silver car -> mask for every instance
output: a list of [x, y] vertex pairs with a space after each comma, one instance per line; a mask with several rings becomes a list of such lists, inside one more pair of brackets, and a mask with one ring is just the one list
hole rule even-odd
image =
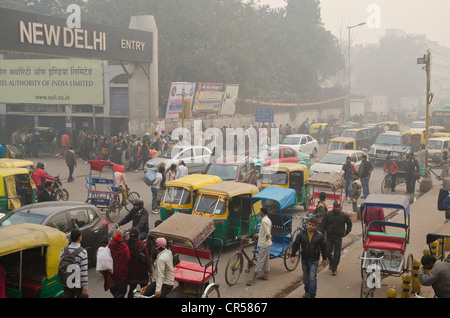
[[179, 146], [177, 145], [172, 148], [167, 149], [167, 150], [156, 157], [146, 162], [144, 168], [144, 172], [151, 170], [156, 170], [158, 165], [162, 162], [165, 162], [166, 166], [166, 171], [172, 163], [178, 165], [181, 160], [184, 161], [189, 173], [205, 173], [208, 165], [210, 163], [212, 151], [208, 147], [194, 146]]

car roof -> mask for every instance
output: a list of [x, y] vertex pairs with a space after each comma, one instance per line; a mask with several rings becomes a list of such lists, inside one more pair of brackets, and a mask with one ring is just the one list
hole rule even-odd
[[294, 137], [307, 136], [311, 136], [308, 134], [291, 134], [289, 135], [284, 136], [287, 137]]
[[346, 150], [335, 150], [330, 153], [336, 154], [335, 153], [347, 154], [360, 153], [364, 153], [364, 151], [360, 150], [353, 150], [350, 149]]
[[232, 165], [234, 165], [239, 164], [244, 162], [251, 157], [243, 155], [226, 155], [216, 159], [213, 164]]
[[87, 207], [93, 208], [94, 206], [90, 204], [81, 202], [71, 201], [49, 201], [47, 202], [43, 202], [26, 205], [17, 209], [13, 210], [13, 212], [31, 213], [41, 215], [47, 216], [61, 211], [67, 210], [72, 208]]
[[401, 135], [405, 133], [401, 131], [386, 131], [386, 132], [379, 134], [382, 135]]

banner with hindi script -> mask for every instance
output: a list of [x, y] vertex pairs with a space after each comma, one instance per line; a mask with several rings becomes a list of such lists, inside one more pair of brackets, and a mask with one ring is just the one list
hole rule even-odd
[[[196, 87], [196, 83], [182, 82], [173, 82], [170, 89], [165, 118], [170, 119], [179, 118], [179, 116], [182, 112], [182, 103], [184, 99], [184, 102], [189, 103], [190, 110], [192, 108], [192, 104], [194, 96], [195, 89]], [[183, 97], [184, 92], [184, 98]]]
[[193, 106], [192, 113], [194, 117], [199, 116], [209, 116], [213, 115], [215, 116], [219, 115], [219, 113], [224, 93], [224, 83], [198, 83]]
[[103, 70], [102, 61], [78, 59], [24, 59], [22, 60], [0, 60], [0, 103], [58, 104], [95, 105], [103, 105]]

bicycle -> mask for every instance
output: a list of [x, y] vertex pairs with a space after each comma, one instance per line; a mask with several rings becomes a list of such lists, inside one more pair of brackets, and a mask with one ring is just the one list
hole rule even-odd
[[136, 191], [130, 192], [130, 188], [126, 187], [127, 195], [127, 202], [125, 206], [125, 208], [128, 212], [132, 210], [133, 208], [133, 204], [135, 200], [136, 199], [140, 198], [140, 197], [139, 193], [135, 192]]
[[[243, 270], [244, 264], [244, 256], [247, 261], [246, 273], [249, 273], [251, 268], [256, 265], [257, 255], [256, 248], [253, 249], [253, 254], [251, 258], [249, 256], [245, 251], [244, 247], [245, 247], [249, 244], [250, 238], [236, 237], [234, 240], [239, 242], [239, 246], [237, 251], [231, 256], [227, 263], [225, 271], [225, 277], [226, 283], [230, 286], [235, 285], [239, 278]], [[257, 240], [255, 240], [249, 245], [256, 246]]]

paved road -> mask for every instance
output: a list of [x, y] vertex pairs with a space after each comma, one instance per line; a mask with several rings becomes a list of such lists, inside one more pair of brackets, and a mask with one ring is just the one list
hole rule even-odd
[[[230, 287], [225, 283], [224, 272], [220, 270], [224, 268], [227, 261], [236, 248], [232, 246], [224, 249], [219, 265], [219, 273], [217, 280], [221, 287], [221, 296], [227, 298], [245, 297], [249, 298], [270, 297], [284, 297], [299, 286], [301, 281], [301, 270], [300, 265], [294, 272], [288, 272], [285, 268], [282, 259], [277, 259], [271, 260], [271, 270], [273, 279], [268, 282], [263, 281], [259, 281], [254, 286], [250, 287], [245, 286], [245, 282], [249, 279], [251, 274], [243, 273], [237, 285]], [[89, 173], [89, 165], [78, 158], [78, 165], [74, 173], [75, 180], [72, 184], [64, 182], [69, 174], [63, 158], [41, 158], [32, 160], [36, 161], [44, 161], [46, 164], [46, 170], [53, 175], [59, 175], [70, 194], [70, 200], [85, 202], [87, 194], [85, 187], [85, 178]], [[145, 185], [142, 179], [143, 175], [143, 170], [136, 172], [127, 172], [126, 175], [128, 183], [131, 189], [140, 193], [142, 199], [147, 207], [151, 206], [151, 192], [148, 186]], [[103, 279], [94, 269], [90, 269], [89, 274], [89, 289], [90, 297], [97, 298], [111, 297], [111, 295], [103, 290]], [[383, 175], [381, 166], [377, 166], [371, 177], [370, 184], [371, 192], [380, 193], [380, 186]], [[361, 226], [358, 220], [354, 225], [352, 233], [346, 239], [344, 243], [349, 245], [360, 239]], [[305, 214], [302, 208], [297, 208], [294, 212], [294, 218], [293, 222], [294, 228], [298, 226], [301, 217]], [[155, 221], [159, 219], [159, 215], [150, 214], [149, 221], [152, 228]], [[326, 150], [326, 146], [321, 144], [317, 158], [321, 158]], [[344, 210], [351, 211], [351, 204], [346, 202], [344, 205]], [[126, 211], [124, 208], [121, 216], [125, 215]], [[399, 188], [397, 192], [401, 192], [405, 190]], [[320, 289], [327, 289], [323, 287]]]

